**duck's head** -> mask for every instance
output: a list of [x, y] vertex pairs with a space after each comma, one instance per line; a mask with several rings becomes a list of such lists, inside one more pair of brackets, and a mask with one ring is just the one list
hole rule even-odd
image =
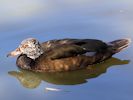
[[7, 56], [15, 56], [23, 54], [27, 55], [27, 57], [28, 57], [35, 60], [37, 58], [42, 54], [43, 54], [44, 51], [43, 50], [38, 40], [37, 40], [33, 38], [30, 38], [23, 40], [17, 49], [16, 49], [8, 54]]

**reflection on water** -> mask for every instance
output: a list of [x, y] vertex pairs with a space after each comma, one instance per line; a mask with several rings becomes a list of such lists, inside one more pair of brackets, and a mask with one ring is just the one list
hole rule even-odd
[[45, 81], [53, 84], [60, 85], [72, 85], [81, 84], [87, 82], [87, 79], [95, 78], [102, 74], [103, 73], [105, 73], [109, 67], [116, 65], [121, 65], [128, 64], [129, 62], [129, 60], [121, 60], [117, 58], [112, 58], [108, 60], [103, 63], [94, 65], [92, 66], [90, 66], [86, 69], [74, 71], [69, 72], [53, 73], [37, 73], [29, 71], [24, 70], [16, 71], [11, 71], [7, 72], [10, 73], [8, 74], [18, 79], [23, 86], [27, 88], [35, 88], [39, 86], [41, 82], [41, 81]]

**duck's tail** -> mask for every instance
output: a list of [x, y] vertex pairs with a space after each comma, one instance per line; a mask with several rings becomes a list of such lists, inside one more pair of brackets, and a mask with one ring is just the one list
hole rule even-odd
[[129, 38], [124, 38], [126, 39], [121, 39], [110, 42], [109, 43], [109, 44], [111, 47], [112, 54], [113, 52], [114, 54], [119, 52], [124, 49], [128, 47], [131, 42], [131, 39]]

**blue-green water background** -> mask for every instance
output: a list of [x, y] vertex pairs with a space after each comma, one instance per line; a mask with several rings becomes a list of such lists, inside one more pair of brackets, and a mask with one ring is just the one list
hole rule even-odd
[[[122, 60], [130, 60], [129, 64], [123, 65], [119, 65], [108, 68], [106, 73], [99, 76], [95, 78], [87, 79], [84, 84], [67, 85], [57, 85], [52, 83], [46, 82], [42, 80], [40, 84], [35, 88], [32, 89], [24, 87], [17, 79], [9, 75], [8, 72], [13, 71], [18, 71], [18, 70], [15, 64], [16, 58], [7, 58], [6, 55], [8, 52], [16, 48], [22, 40], [26, 38], [31, 37], [37, 38], [41, 42], [46, 41], [51, 39], [70, 38], [93, 38], [100, 39], [104, 41], [111, 41], [116, 39], [125, 38], [133, 38], [133, 0], [71, 0], [1, 0], [0, 3], [0, 60], [1, 58], [0, 65], [1, 69], [0, 74], [0, 100], [133, 100], [133, 61], [132, 63], [133, 57], [133, 48], [132, 43], [129, 48], [114, 56]], [[70, 92], [46, 92], [44, 87], [48, 87], [61, 88]], [[76, 80], [79, 80], [78, 76]]]

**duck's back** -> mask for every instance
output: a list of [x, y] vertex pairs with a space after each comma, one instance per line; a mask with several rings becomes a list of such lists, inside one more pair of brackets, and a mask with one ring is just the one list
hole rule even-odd
[[94, 39], [63, 39], [59, 40], [52, 40], [42, 43], [41, 45], [45, 51], [52, 49], [57, 48], [63, 45], [76, 45], [81, 47], [89, 51], [95, 52], [96, 51], [102, 51], [108, 47], [106, 43], [100, 40]]

